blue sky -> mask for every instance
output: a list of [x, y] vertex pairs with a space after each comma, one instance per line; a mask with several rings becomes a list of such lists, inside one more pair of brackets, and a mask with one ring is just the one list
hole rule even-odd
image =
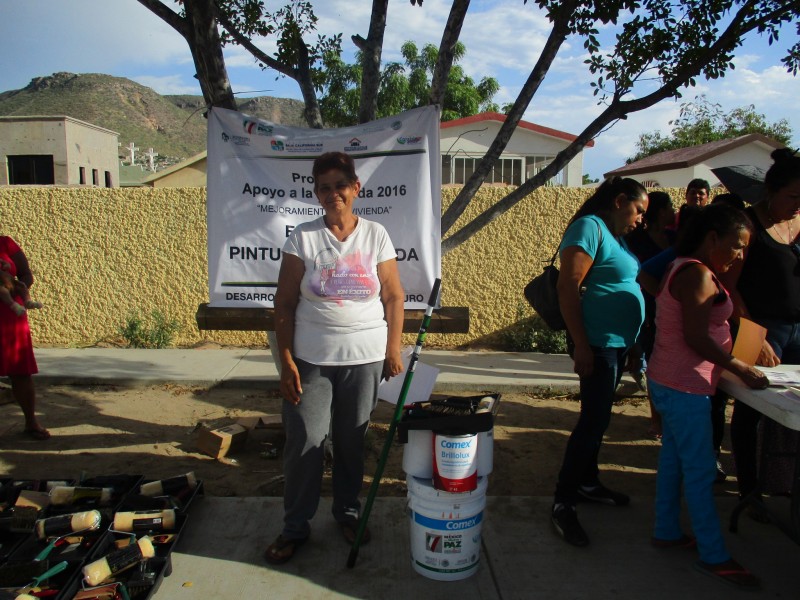
[[[163, 94], [200, 94], [189, 51], [184, 39], [135, 0], [0, 0], [0, 91], [23, 88], [32, 78], [60, 71], [79, 73], [103, 73], [132, 79]], [[631, 116], [602, 134], [584, 156], [584, 171], [595, 177], [623, 165], [626, 158], [635, 152], [635, 143], [640, 133], [657, 130], [669, 132], [669, 122], [678, 116], [680, 102], [691, 100], [700, 93], [727, 110], [752, 104], [772, 122], [786, 117], [794, 129], [794, 146], [800, 146], [800, 118], [796, 109], [800, 92], [800, 77], [792, 77], [780, 64], [779, 59], [796, 37], [792, 27], [786, 27], [778, 46], [770, 47], [754, 34], [737, 53], [736, 68], [723, 79], [711, 82], [701, 80], [678, 101], [666, 101]], [[468, 52], [461, 65], [476, 81], [491, 74], [502, 86], [495, 100], [499, 105], [513, 101], [529, 73], [550, 28], [533, 1], [524, 4], [522, 0], [473, 0], [460, 37]], [[591, 77], [583, 62], [582, 40], [568, 39], [524, 119], [577, 135], [601, 110], [589, 87]], [[408, 0], [390, 0], [383, 59], [400, 61], [399, 48], [404, 41], [438, 46], [451, 3], [446, 0], [425, 0], [423, 7], [412, 6]], [[276, 81], [274, 72], [260, 70], [248, 53], [232, 47], [225, 54], [232, 86], [238, 95], [268, 95], [300, 99], [300, 91], [292, 80], [283, 78]], [[343, 45], [347, 56], [355, 51], [349, 35], [367, 33], [371, 4], [368, 0], [327, 0], [315, 2], [320, 33], [343, 33]]]

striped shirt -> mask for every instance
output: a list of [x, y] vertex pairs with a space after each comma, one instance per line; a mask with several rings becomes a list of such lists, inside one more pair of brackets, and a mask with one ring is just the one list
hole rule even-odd
[[[662, 287], [656, 297], [656, 338], [653, 352], [647, 367], [647, 377], [660, 384], [683, 392], [701, 395], [712, 395], [723, 368], [703, 358], [687, 344], [684, 338], [684, 327], [681, 303], [673, 297], [669, 290], [673, 277], [685, 265], [693, 263], [703, 264], [695, 258], [678, 258], [669, 267]], [[732, 343], [728, 321], [733, 309], [733, 305], [730, 296], [715, 276], [714, 281], [720, 291], [719, 299], [715, 301], [711, 311], [709, 323], [709, 336], [726, 351], [730, 351]]]

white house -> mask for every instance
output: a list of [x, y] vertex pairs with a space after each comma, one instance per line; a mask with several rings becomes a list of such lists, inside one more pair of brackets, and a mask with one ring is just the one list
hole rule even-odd
[[615, 176], [630, 177], [649, 187], [684, 187], [691, 180], [697, 178], [706, 179], [713, 187], [720, 182], [711, 171], [712, 168], [743, 165], [759, 167], [767, 170], [773, 162], [769, 155], [776, 149], [785, 147], [782, 143], [761, 134], [749, 134], [743, 136], [655, 154], [609, 172], [605, 173], [605, 177]]
[[[485, 183], [496, 184], [519, 185], [551, 163], [559, 152], [576, 139], [574, 135], [526, 121], [520, 120], [500, 158]], [[476, 165], [487, 151], [506, 118], [504, 114], [489, 112], [441, 123], [440, 148], [442, 159], [442, 184], [464, 184], [473, 172]], [[583, 154], [581, 150], [572, 160], [550, 183], [554, 185], [577, 187], [582, 186], [583, 174]], [[591, 140], [586, 147], [591, 147], [595, 144]]]
[[0, 116], [0, 168], [0, 185], [65, 185], [115, 187], [119, 186], [118, 133], [66, 116]]

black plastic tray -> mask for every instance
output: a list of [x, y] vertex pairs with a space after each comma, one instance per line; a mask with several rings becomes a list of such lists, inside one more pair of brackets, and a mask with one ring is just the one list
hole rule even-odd
[[203, 480], [197, 480], [197, 484], [193, 490], [188, 488], [180, 494], [168, 496], [145, 496], [138, 493], [139, 487], [156, 480], [152, 479], [144, 479], [140, 483], [132, 492], [125, 497], [117, 508], [117, 510], [157, 510], [172, 508], [179, 512], [187, 512], [195, 499], [199, 496], [204, 496]]
[[439, 402], [444, 404], [451, 402], [460, 406], [469, 404], [476, 405], [484, 398], [491, 397], [493, 401], [488, 411], [471, 414], [442, 414], [435, 411], [429, 403], [422, 403], [405, 407], [402, 418], [398, 424], [397, 430], [398, 442], [403, 443], [408, 443], [408, 430], [422, 430], [445, 431], [451, 434], [471, 434], [489, 431], [493, 428], [495, 418], [499, 409], [501, 394], [497, 393], [472, 396], [455, 396], [449, 397]]
[[[43, 582], [43, 586], [47, 586], [48, 589], [56, 589], [61, 591], [58, 594], [50, 597], [60, 598], [61, 594], [80, 571], [82, 565], [82, 561], [68, 561], [68, 565], [66, 569]], [[14, 592], [21, 587], [29, 583], [29, 581], [20, 581], [18, 586], [16, 583], [12, 586], [5, 586], [0, 588], [4, 593]], [[61, 561], [56, 560], [49, 563], [52, 566]], [[9, 561], [6, 565], [16, 564]]]
[[112, 489], [112, 495], [110, 503], [106, 506], [101, 506], [96, 499], [87, 499], [73, 504], [56, 506], [50, 505], [46, 512], [48, 517], [95, 509], [100, 511], [105, 521], [109, 520], [111, 516], [121, 502], [132, 490], [137, 489], [139, 484], [143, 479], [143, 475], [106, 475], [89, 478], [73, 485], [83, 487], [103, 487]]
[[[131, 582], [137, 578], [140, 567], [135, 566], [114, 576], [110, 581], [118, 581], [126, 584], [131, 600], [143, 600], [151, 597], [159, 588], [164, 577], [169, 576], [172, 572], [171, 560], [169, 556], [169, 552], [174, 542], [163, 549], [165, 555], [159, 555], [159, 545], [156, 546], [157, 555], [147, 561], [148, 568], [155, 572], [155, 579], [153, 585], [137, 586], [132, 586]], [[79, 570], [56, 598], [56, 600], [70, 600], [84, 587], [83, 572]], [[109, 531], [97, 545], [95, 555], [91, 558], [87, 558], [83, 565], [89, 564], [114, 550], [112, 546], [119, 535]]]
[[[103, 524], [98, 530], [82, 533], [78, 532], [71, 537], [82, 537], [80, 542], [69, 542], [56, 545], [50, 552], [47, 557], [52, 563], [62, 560], [75, 560], [82, 561], [93, 553], [94, 548], [99, 542], [107, 530], [107, 524]], [[34, 535], [28, 535], [14, 550], [8, 561], [23, 561], [32, 560], [43, 550], [47, 547], [49, 540], [40, 540]]]

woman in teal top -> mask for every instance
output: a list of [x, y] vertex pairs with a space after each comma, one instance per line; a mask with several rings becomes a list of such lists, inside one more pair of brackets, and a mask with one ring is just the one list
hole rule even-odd
[[570, 353], [574, 361], [574, 370], [580, 379], [581, 410], [579, 418], [568, 442], [556, 489], [551, 519], [558, 533], [570, 544], [583, 547], [590, 542], [577, 518], [576, 503], [579, 498], [616, 506], [629, 504], [629, 496], [608, 489], [599, 482], [598, 453], [609, 422], [616, 388], [623, 371], [627, 351], [634, 343], [644, 318], [644, 301], [637, 280], [639, 262], [626, 246], [622, 237], [637, 227], [648, 205], [646, 189], [633, 179], [615, 177], [605, 181], [574, 215], [564, 235], [560, 248], [561, 269], [558, 284], [559, 305], [567, 327]]

